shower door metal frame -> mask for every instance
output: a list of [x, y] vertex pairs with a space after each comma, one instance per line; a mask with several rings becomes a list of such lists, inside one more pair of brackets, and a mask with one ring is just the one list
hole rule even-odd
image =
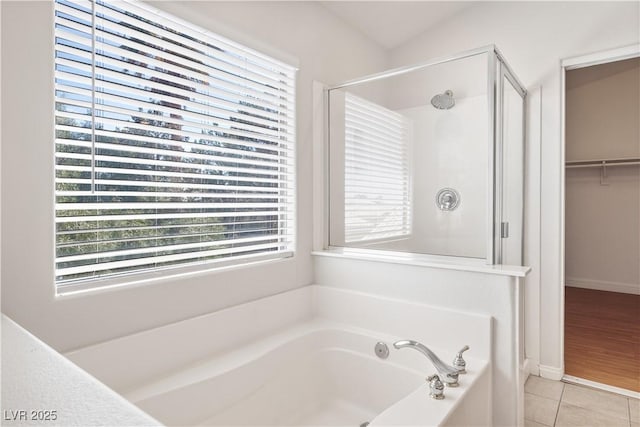
[[386, 78], [404, 74], [415, 71], [435, 65], [441, 64], [485, 53], [497, 53], [497, 49], [495, 45], [487, 45], [482, 47], [465, 51], [454, 55], [445, 56], [426, 61], [413, 65], [400, 67], [362, 77], [346, 81], [346, 82], [328, 86], [327, 91], [343, 88], [363, 83], [371, 82]]
[[[397, 68], [366, 76], [329, 86], [324, 90], [325, 108], [325, 117], [329, 116], [329, 107], [328, 96], [332, 90], [345, 88], [359, 84], [372, 82], [386, 78], [405, 74], [435, 65], [442, 64], [482, 54], [487, 54], [488, 67], [487, 84], [488, 114], [488, 140], [489, 148], [487, 183], [488, 194], [487, 201], [487, 230], [486, 253], [485, 259], [487, 264], [499, 264], [502, 258], [500, 240], [500, 226], [495, 225], [502, 222], [502, 217], [495, 214], [501, 213], [502, 193], [502, 187], [500, 179], [502, 175], [502, 164], [496, 160], [501, 159], [502, 135], [502, 105], [503, 79], [498, 80], [499, 73], [507, 78], [523, 99], [523, 104], [526, 96], [526, 91], [507, 63], [504, 57], [495, 45], [491, 44], [452, 55], [441, 57], [416, 64]], [[331, 243], [328, 223], [330, 219], [330, 165], [327, 158], [324, 166], [326, 190], [324, 196], [324, 200], [326, 216], [324, 223], [326, 227], [324, 233], [325, 247], [329, 249], [335, 248]], [[329, 120], [324, 121], [326, 152], [330, 152], [329, 127]], [[452, 258], [482, 259], [478, 258], [447, 256], [434, 254], [423, 254], [429, 256]], [[523, 144], [525, 128], [525, 113], [523, 107]]]
[[[490, 116], [489, 137], [491, 146], [489, 150], [489, 186], [492, 190], [489, 196], [489, 209], [488, 227], [490, 231], [487, 243], [487, 264], [503, 264], [502, 238], [503, 208], [504, 198], [503, 189], [504, 167], [503, 161], [504, 143], [503, 125], [504, 121], [504, 83], [506, 79], [521, 97], [523, 106], [522, 111], [522, 148], [521, 169], [524, 176], [525, 172], [525, 146], [526, 118], [525, 104], [527, 91], [515, 75], [498, 49], [494, 46], [493, 55], [489, 55], [488, 64], [488, 99]], [[521, 255], [519, 265], [523, 265], [524, 243], [524, 213], [525, 209], [523, 196], [521, 225]], [[525, 190], [525, 183], [523, 175], [522, 194]]]

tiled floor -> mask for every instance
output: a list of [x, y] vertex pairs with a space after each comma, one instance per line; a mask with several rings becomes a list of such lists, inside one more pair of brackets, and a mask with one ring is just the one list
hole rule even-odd
[[552, 427], [640, 427], [640, 400], [581, 386], [530, 376], [525, 386], [525, 427], [539, 427], [543, 426]]

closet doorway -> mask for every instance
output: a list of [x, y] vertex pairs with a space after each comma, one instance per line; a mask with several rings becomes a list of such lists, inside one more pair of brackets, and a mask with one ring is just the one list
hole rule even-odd
[[565, 68], [564, 82], [565, 116], [564, 240], [564, 347], [565, 379], [627, 394], [640, 393], [640, 58], [637, 53], [627, 58]]

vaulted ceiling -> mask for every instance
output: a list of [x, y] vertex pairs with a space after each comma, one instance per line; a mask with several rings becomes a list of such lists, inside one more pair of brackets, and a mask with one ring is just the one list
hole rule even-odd
[[386, 49], [392, 49], [404, 43], [435, 25], [469, 7], [473, 6], [476, 2], [460, 1], [320, 1], [321, 4], [343, 20]]

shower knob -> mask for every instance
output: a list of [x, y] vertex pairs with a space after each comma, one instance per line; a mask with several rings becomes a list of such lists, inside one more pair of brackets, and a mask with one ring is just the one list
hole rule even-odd
[[458, 207], [460, 200], [460, 195], [456, 190], [449, 188], [445, 188], [440, 190], [439, 190], [436, 196], [436, 204], [440, 210], [445, 211], [452, 211]]

